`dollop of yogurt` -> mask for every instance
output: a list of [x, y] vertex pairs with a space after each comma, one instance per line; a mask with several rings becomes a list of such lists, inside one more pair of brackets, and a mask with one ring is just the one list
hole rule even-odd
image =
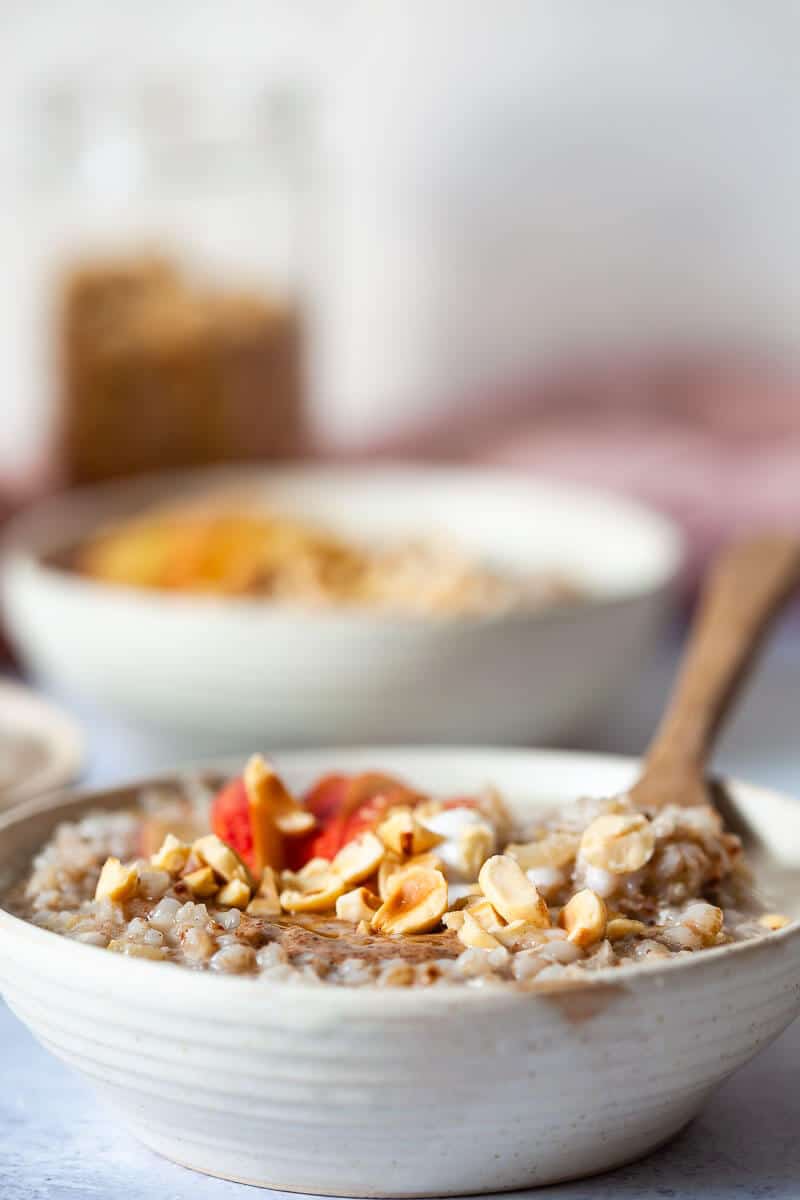
[[444, 839], [432, 851], [443, 861], [445, 877], [452, 883], [468, 883], [474, 881], [474, 872], [469, 871], [464, 861], [462, 835], [467, 828], [480, 825], [488, 828], [494, 836], [494, 845], [489, 853], [494, 853], [496, 848], [496, 832], [490, 819], [483, 813], [471, 807], [453, 807], [425, 817], [423, 825]]

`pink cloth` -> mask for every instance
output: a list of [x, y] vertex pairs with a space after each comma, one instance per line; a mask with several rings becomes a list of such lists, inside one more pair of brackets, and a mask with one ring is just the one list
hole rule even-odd
[[632, 494], [675, 518], [689, 535], [688, 579], [693, 581], [711, 554], [724, 542], [743, 533], [773, 528], [800, 531], [800, 382], [763, 365], [699, 361], [676, 364], [637, 363], [601, 365], [499, 396], [464, 403], [457, 416], [437, 428], [417, 432], [380, 450], [388, 453], [503, 464]]

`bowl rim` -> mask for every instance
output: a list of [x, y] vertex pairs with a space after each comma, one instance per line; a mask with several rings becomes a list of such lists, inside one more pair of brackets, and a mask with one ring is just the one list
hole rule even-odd
[[[274, 986], [279, 997], [309, 1003], [317, 1011], [403, 1018], [460, 1006], [496, 1007], [516, 1002], [531, 1003], [561, 997], [662, 986], [672, 972], [713, 972], [731, 962], [749, 963], [800, 941], [800, 919], [763, 937], [711, 948], [683, 957], [599, 969], [580, 979], [558, 980], [532, 988], [509, 982], [484, 987], [456, 986], [389, 988], [369, 983], [352, 988], [312, 984], [295, 979], [266, 981], [256, 976], [230, 976], [201, 971], [175, 969], [176, 965], [99, 952], [97, 947], [81, 944], [13, 915], [0, 905], [0, 953], [6, 937], [45, 952], [48, 962], [74, 960], [69, 988], [94, 991], [97, 987], [126, 989], [140, 1007], [159, 1010], [167, 989], [171, 1003], [184, 1000], [207, 1012], [221, 1001], [243, 1009], [252, 1001], [254, 987], [261, 993]], [[145, 788], [203, 771], [224, 773], [241, 768], [241, 760], [228, 757], [192, 763], [182, 768], [133, 778], [99, 788], [64, 788], [18, 804], [0, 815], [0, 839], [11, 826], [71, 804], [102, 807], [102, 796]], [[520, 747], [434, 746], [335, 747], [329, 751], [337, 756], [368, 753], [377, 759], [392, 754], [430, 758], [461, 754], [478, 759], [489, 755], [519, 761], [564, 761], [602, 768], [633, 768], [640, 761], [631, 756]], [[792, 805], [797, 803], [788, 793], [725, 777], [732, 794], [755, 801], [760, 797]], [[317, 748], [273, 753], [289, 770], [317, 764], [326, 749]], [[150, 1003], [153, 982], [162, 979], [155, 1003]]]
[[[239, 464], [156, 472], [59, 491], [17, 512], [7, 523], [0, 538], [0, 565], [5, 582], [20, 571], [69, 593], [113, 605], [136, 603], [140, 610], [182, 618], [189, 612], [212, 616], [217, 613], [262, 620], [304, 620], [310, 624], [359, 623], [382, 628], [441, 626], [452, 628], [537, 623], [572, 618], [573, 614], [629, 604], [673, 589], [687, 560], [687, 538], [673, 518], [637, 499], [603, 487], [567, 481], [539, 472], [526, 472], [490, 465], [424, 463], [402, 460], [372, 463], [284, 461], [261, 464]], [[232, 486], [268, 479], [272, 476], [344, 479], [356, 477], [367, 483], [388, 478], [423, 478], [436, 482], [481, 480], [500, 485], [530, 486], [591, 506], [594, 501], [613, 509], [620, 522], [646, 523], [659, 540], [661, 562], [651, 570], [652, 579], [629, 587], [589, 593], [580, 603], [548, 606], [530, 611], [514, 610], [481, 613], [431, 614], [372, 609], [352, 603], [317, 609], [292, 602], [265, 602], [262, 598], [197, 592], [183, 594], [95, 580], [45, 560], [46, 551], [34, 545], [51, 512], [68, 505], [74, 508], [107, 498], [123, 498], [175, 489], [183, 489]]]

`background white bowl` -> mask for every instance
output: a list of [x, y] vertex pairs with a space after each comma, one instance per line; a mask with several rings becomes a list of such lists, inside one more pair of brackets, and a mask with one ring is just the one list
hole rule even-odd
[[[608, 969], [579, 984], [531, 994], [507, 988], [351, 989], [220, 976], [116, 956], [33, 927], [0, 910], [0, 986], [10, 1006], [44, 1044], [94, 1082], [147, 1146], [201, 1171], [282, 1189], [353, 1196], [430, 1196], [520, 1188], [602, 1171], [640, 1156], [672, 1136], [694, 1116], [718, 1083], [773, 1039], [800, 1011], [800, 923], [769, 936], [658, 965]], [[460, 792], [492, 780], [521, 811], [581, 794], [611, 794], [627, 786], [636, 772], [634, 761], [590, 755], [488, 750], [372, 750], [286, 755], [277, 764], [292, 786], [303, 787], [323, 771], [381, 767], [431, 791]], [[731, 789], [737, 810], [749, 828], [749, 850], [762, 884], [772, 889], [781, 908], [798, 917], [800, 823], [795, 801], [738, 783]], [[131, 801], [131, 787], [111, 792], [30, 802], [0, 819], [0, 884], [18, 874], [58, 821], [100, 806], [118, 807]]]
[[[396, 467], [329, 468], [295, 467], [205, 472], [155, 478], [65, 495], [35, 508], [13, 522], [7, 538], [2, 590], [8, 630], [26, 662], [37, 675], [69, 692], [82, 693], [137, 720], [210, 739], [209, 747], [241, 749], [263, 741], [285, 745], [365, 741], [548, 741], [604, 707], [612, 693], [630, 680], [658, 635], [681, 556], [681, 540], [672, 524], [637, 505], [600, 493], [487, 470]], [[232, 490], [290, 513], [307, 515], [362, 538], [380, 539], [442, 534], [482, 558], [515, 571], [563, 570], [591, 589], [590, 602], [539, 613], [437, 619], [369, 614], [365, 610], [311, 611], [256, 600], [174, 595], [102, 585], [58, 569], [43, 559], [104, 523], [171, 495], [194, 495], [217, 490]]]

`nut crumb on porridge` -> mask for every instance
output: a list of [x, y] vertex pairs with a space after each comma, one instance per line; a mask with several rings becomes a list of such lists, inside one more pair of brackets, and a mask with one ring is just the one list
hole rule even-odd
[[354, 986], [512, 985], [532, 988], [627, 964], [659, 961], [773, 933], [789, 924], [791, 918], [757, 903], [738, 837], [725, 829], [720, 814], [709, 804], [638, 812], [627, 795], [585, 800], [516, 820], [492, 788], [467, 796], [434, 798], [380, 773], [325, 777], [301, 800], [292, 794], [269, 763], [255, 755], [241, 777], [212, 797], [190, 782], [165, 794], [148, 790], [131, 811], [97, 812], [58, 826], [6, 903], [11, 911], [44, 929], [119, 954], [228, 974]]

